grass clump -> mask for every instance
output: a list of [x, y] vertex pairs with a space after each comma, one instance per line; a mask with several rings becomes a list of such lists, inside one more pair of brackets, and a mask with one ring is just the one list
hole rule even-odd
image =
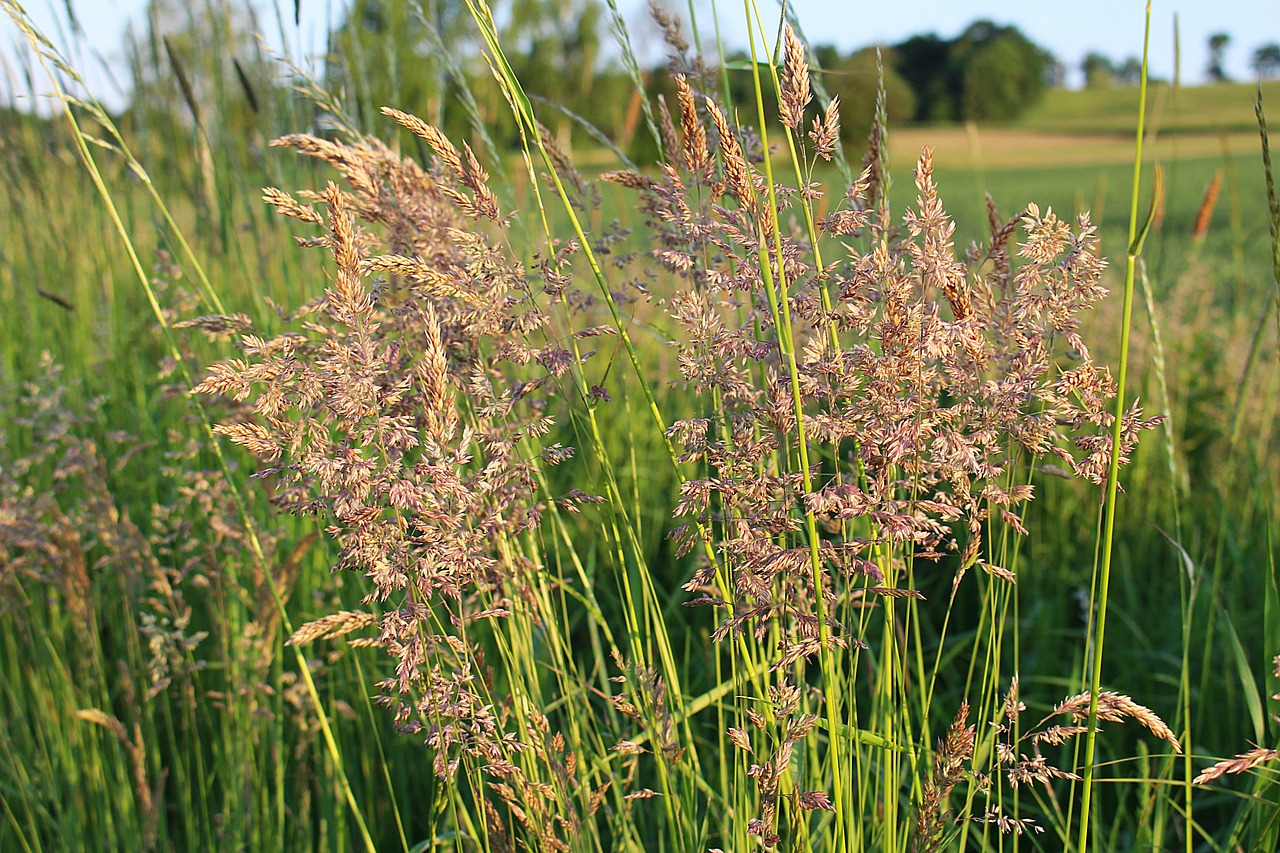
[[[825, 188], [776, 184], [752, 160], [754, 142], [699, 81], [677, 76], [681, 130], [654, 178], [632, 169], [603, 176], [635, 191], [654, 231], [616, 267], [632, 281], [663, 282], [661, 294], [634, 285], [608, 294], [613, 319], [628, 302], [652, 302], [665, 313], [690, 413], [664, 429], [680, 474], [673, 557], [700, 554], [683, 588], [713, 613], [702, 650], [723, 674], [712, 691], [745, 693], [745, 701], [710, 700], [727, 726], [711, 726], [687, 709], [658, 591], [595, 412], [612, 404], [580, 342], [629, 334], [626, 327], [591, 324], [591, 300], [571, 275], [575, 256], [607, 248], [606, 236], [526, 264], [484, 224], [505, 219], [476, 157], [412, 115], [388, 113], [430, 145], [436, 165], [427, 172], [373, 140], [291, 136], [280, 141], [336, 166], [349, 185], [296, 196], [270, 189], [265, 197], [278, 211], [323, 229], [304, 243], [330, 251], [335, 269], [326, 293], [290, 316], [304, 331], [241, 336], [241, 358], [218, 363], [194, 391], [250, 402], [242, 415], [214, 429], [267, 463], [279, 507], [323, 516], [340, 546], [336, 566], [367, 578], [366, 613], [326, 614], [295, 632], [295, 641], [379, 626], [366, 641], [391, 653], [395, 673], [376, 684], [403, 732], [420, 735], [451, 790], [452, 810], [479, 835], [552, 850], [646, 838], [693, 846], [756, 843], [784, 849], [855, 845], [925, 849], [962, 824], [940, 824], [950, 791], [965, 776], [997, 827], [1025, 829], [1032, 819], [1004, 812], [996, 778], [1013, 785], [1077, 778], [1002, 742], [975, 762], [972, 730], [949, 734], [935, 760], [926, 750], [946, 645], [919, 608], [920, 584], [942, 589], [951, 603], [970, 569], [984, 573], [986, 607], [1009, 608], [1022, 507], [1034, 494], [1033, 461], [1048, 454], [1073, 474], [1101, 485], [1113, 451], [1110, 378], [1079, 336], [1079, 315], [1104, 295], [1095, 232], [1086, 216], [1074, 228], [1033, 206], [1005, 222], [992, 213], [990, 241], [957, 259], [926, 149], [916, 169], [917, 202], [894, 223], [875, 160], [824, 217], [813, 210]], [[623, 603], [624, 635], [602, 617], [591, 590], [601, 579], [550, 574], [542, 537], [561, 515], [602, 503]], [[779, 97], [799, 171], [833, 155], [839, 108], [831, 103], [800, 137], [810, 98], [802, 46], [789, 29]], [[970, 652], [982, 656], [967, 683], [982, 719], [1015, 721], [1017, 700], [997, 701], [1005, 639], [995, 622]], [[555, 490], [551, 467], [574, 452], [549, 438], [556, 417], [576, 422], [605, 480]], [[575, 652], [571, 627], [583, 623], [623, 674], [611, 677]], [[1178, 742], [1147, 708], [1109, 693], [1104, 719], [1140, 718], [1176, 747]], [[660, 806], [617, 827], [591, 820], [606, 801], [625, 814], [652, 796]], [[1122, 461], [1148, 421], [1134, 405], [1118, 428]], [[934, 759], [940, 769], [917, 796], [910, 781]], [[1085, 729], [1076, 725], [1033, 740], [1058, 745]], [[561, 180], [573, 174], [562, 155], [546, 159]], [[870, 819], [877, 811], [917, 815], [910, 821]], [[193, 324], [222, 331], [231, 320], [206, 318]], [[783, 225], [801, 211], [811, 233]], [[605, 772], [623, 756], [626, 783]], [[874, 663], [874, 678], [858, 679], [864, 656]], [[570, 702], [589, 689], [599, 704]]]
[[[326, 130], [276, 140], [320, 166], [306, 190], [276, 180], [260, 197], [295, 228], [307, 262], [280, 261], [296, 280], [222, 290], [201, 274], [198, 299], [163, 268], [142, 282], [161, 322], [175, 330], [167, 360], [183, 399], [147, 511], [132, 519], [81, 421], [7, 413], [0, 548], [5, 598], [24, 608], [0, 636], [18, 680], [4, 696], [6, 715], [63, 751], [38, 755], [4, 739], [14, 786], [2, 837], [35, 849], [98, 836], [134, 846], [500, 850], [914, 850], [1168, 846], [1151, 815], [1187, 848], [1267, 837], [1266, 807], [1192, 801], [1192, 717], [1198, 583], [1184, 592], [1165, 693], [1135, 664], [1103, 679], [1100, 624], [1131, 619], [1133, 572], [1118, 578], [1116, 614], [1088, 572], [1089, 552], [1126, 526], [1115, 488], [1121, 465], [1136, 460], [1131, 492], [1164, 474], [1137, 438], [1156, 425], [1092, 353], [1107, 273], [1094, 220], [1032, 203], [1009, 215], [990, 196], [963, 252], [927, 147], [915, 163], [913, 204], [892, 185], [885, 125], [877, 121], [859, 175], [841, 182], [840, 104], [815, 101], [804, 40], [784, 26], [774, 63], [752, 62], [758, 115], [746, 126], [724, 101], [718, 72], [690, 51], [673, 16], [659, 18], [675, 58], [674, 99], [645, 101], [659, 160], [642, 168], [627, 161], [589, 181], [544, 125], [506, 58], [486, 6], [470, 9], [521, 139], [524, 180], [418, 117], [385, 107], [387, 141], [351, 129], [328, 98]], [[1261, 746], [1200, 772], [1201, 786], [1275, 758]], [[206, 429], [253, 455], [213, 456]], [[56, 396], [63, 385], [51, 363], [32, 387]], [[54, 803], [88, 802], [65, 830]], [[390, 133], [408, 129], [421, 157], [406, 156]], [[1182, 415], [1161, 375], [1164, 419]], [[1246, 657], [1229, 620], [1214, 629]], [[63, 411], [31, 391], [28, 409]], [[1132, 568], [1120, 532], [1114, 562]], [[1130, 239], [1129, 286], [1142, 245]], [[1213, 608], [1234, 594], [1215, 580]], [[88, 654], [51, 639], [76, 635]], [[74, 708], [52, 720], [31, 708]], [[142, 458], [151, 446], [118, 437]], [[1128, 785], [1092, 786], [1105, 773]]]

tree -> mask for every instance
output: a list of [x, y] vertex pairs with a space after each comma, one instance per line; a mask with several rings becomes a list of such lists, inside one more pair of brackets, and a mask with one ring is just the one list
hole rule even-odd
[[467, 55], [475, 53], [472, 21], [464, 3], [434, 0], [355, 0], [331, 40], [334, 49], [327, 65], [326, 87], [341, 95], [345, 104], [366, 127], [380, 120], [379, 107], [388, 104], [418, 115], [435, 125], [444, 126], [449, 81], [445, 64], [435, 54], [437, 40], [450, 48], [453, 58], [465, 66]]
[[956, 112], [956, 95], [951, 86], [951, 54], [952, 42], [931, 33], [913, 37], [893, 47], [891, 53], [894, 58], [894, 68], [916, 95], [916, 119], [923, 121], [953, 120], [959, 117]]
[[1220, 32], [1210, 36], [1208, 42], [1210, 57], [1207, 73], [1212, 82], [1224, 82], [1229, 79], [1224, 67], [1225, 51], [1231, 39], [1229, 34]]
[[972, 24], [954, 40], [944, 40], [933, 34], [914, 37], [894, 47], [895, 68], [917, 95], [916, 119], [932, 121], [964, 120], [1003, 121], [1014, 118], [1041, 97], [1049, 84], [1054, 62], [1052, 55], [1034, 44], [1015, 28], [982, 20]]
[[1142, 72], [1142, 64], [1140, 59], [1134, 56], [1130, 56], [1123, 61], [1115, 70], [1117, 80], [1121, 85], [1128, 86], [1135, 86], [1141, 84]]
[[1089, 52], [1084, 58], [1080, 66], [1085, 76], [1085, 88], [1107, 88], [1113, 85], [1116, 71], [1110, 58], [1098, 52]]
[[[333, 38], [337, 51], [326, 81], [331, 90], [345, 92], [347, 105], [366, 124], [381, 120], [377, 108], [388, 103], [423, 117], [455, 139], [470, 135], [468, 116], [450, 105], [459, 103], [457, 86], [466, 86], [474, 96], [483, 122], [498, 145], [517, 144], [516, 127], [508, 105], [483, 61], [477, 29], [465, 3], [460, 0], [355, 0]], [[570, 110], [597, 124], [609, 124], [618, 103], [593, 98], [603, 9], [599, 0], [519, 0], [502, 6], [503, 14], [495, 14], [505, 55], [526, 91]], [[569, 120], [551, 109], [537, 109], [541, 117], [567, 142]], [[457, 80], [439, 54], [443, 48], [462, 77]]]
[[1047, 73], [1053, 63], [1053, 56], [1029, 40], [1015, 27], [997, 25], [989, 21], [979, 21], [970, 25], [955, 42], [952, 51], [953, 62], [958, 66], [960, 96], [959, 113], [963, 119], [971, 121], [1007, 121], [1013, 119], [1042, 96], [1047, 87]]
[[[878, 84], [876, 47], [867, 47], [844, 57], [834, 58], [829, 54], [814, 53], [823, 58], [834, 60], [823, 65], [824, 73], [823, 82], [829, 94], [840, 97], [841, 136], [847, 143], [865, 137], [872, 124], [875, 112]], [[889, 49], [882, 49], [881, 56], [884, 77], [886, 118], [890, 126], [911, 120], [916, 112], [916, 96], [909, 84], [897, 70], [897, 60]]]
[[1251, 66], [1260, 78], [1267, 79], [1280, 76], [1280, 43], [1273, 42], [1262, 45], [1255, 50], [1252, 60]]

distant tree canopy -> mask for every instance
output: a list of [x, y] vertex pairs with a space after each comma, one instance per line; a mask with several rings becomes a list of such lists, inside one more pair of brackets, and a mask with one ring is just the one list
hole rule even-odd
[[1230, 35], [1226, 33], [1215, 33], [1209, 37], [1208, 42], [1210, 57], [1207, 73], [1210, 80], [1214, 82], [1225, 82], [1229, 80], [1225, 70], [1225, 53], [1231, 39]]
[[916, 119], [926, 121], [1005, 121], [1015, 118], [1039, 99], [1048, 87], [1055, 65], [1052, 55], [1029, 40], [1016, 27], [998, 25], [986, 20], [973, 23], [955, 39], [945, 40], [934, 34], [916, 36], [894, 46], [895, 69], [908, 84], [916, 96]]
[[1132, 56], [1117, 64], [1108, 57], [1098, 52], [1089, 52], [1081, 62], [1081, 68], [1084, 73], [1086, 88], [1106, 88], [1114, 85], [1129, 86], [1137, 85], [1141, 82], [1142, 68], [1141, 60]]
[[434, 56], [433, 35], [452, 47], [460, 61], [471, 49], [468, 37], [474, 27], [464, 4], [435, 0], [415, 4], [399, 0], [354, 0], [343, 22], [331, 37], [331, 49], [326, 71], [326, 84], [357, 111], [359, 120], [367, 124], [373, 118], [366, 112], [387, 104], [415, 112], [434, 124], [442, 124], [448, 81], [446, 66]]
[[1260, 46], [1254, 52], [1251, 64], [1257, 75], [1264, 80], [1280, 76], [1280, 43], [1271, 42]]
[[[483, 47], [466, 6], [458, 0], [351, 0], [331, 35], [322, 83], [359, 127], [372, 130], [383, 122], [378, 108], [388, 104], [424, 117], [454, 139], [505, 149], [519, 145], [518, 129], [505, 98], [483, 57]], [[830, 45], [813, 48], [814, 79], [841, 102], [841, 131], [846, 142], [863, 137], [874, 118], [878, 88], [883, 82], [887, 121], [1002, 121], [1014, 118], [1064, 75], [1063, 67], [1013, 27], [978, 20], [953, 39], [921, 34], [893, 47], [869, 47], [846, 53]], [[131, 122], [170, 122], [175, 130], [190, 129], [206, 115], [219, 115], [219, 126], [238, 139], [247, 127], [261, 134], [258, 100], [265, 98], [288, 104], [292, 92], [273, 77], [271, 65], [250, 36], [255, 22], [237, 0], [207, 0], [200, 15], [184, 0], [149, 0], [149, 29], [133, 50]], [[565, 148], [588, 138], [577, 129], [583, 121], [635, 156], [657, 154], [632, 147], [655, 144], [643, 128], [645, 113], [633, 79], [609, 44], [605, 0], [492, 0], [504, 55], [528, 94], [538, 102], [539, 117]], [[711, 74], [696, 85], [718, 92], [722, 82], [734, 108], [756, 108], [751, 59], [741, 54], [728, 57], [723, 82]], [[638, 70], [649, 99], [676, 103], [671, 70], [661, 66]], [[772, 85], [765, 84], [765, 115], [778, 115]]]
[[[514, 142], [514, 125], [506, 103], [482, 60], [474, 23], [465, 5], [457, 0], [356, 0], [332, 37], [333, 51], [327, 67], [326, 84], [332, 90], [343, 94], [364, 124], [377, 119], [376, 109], [387, 103], [423, 117], [452, 135], [466, 135], [469, 121], [460, 104], [459, 81], [439, 54], [444, 50], [474, 97], [480, 119], [500, 143]], [[597, 66], [603, 29], [601, 0], [522, 0], [507, 4], [492, 4], [506, 14], [497, 14], [506, 57], [529, 94], [548, 100], [605, 127], [614, 116], [595, 101], [598, 77], [609, 72]], [[566, 120], [546, 122], [567, 133]]]
[[[822, 62], [824, 74], [823, 81], [828, 93], [833, 96], [839, 96], [841, 105], [841, 135], [847, 142], [864, 137], [869, 130], [875, 114], [879, 72], [877, 65], [876, 48], [868, 47], [843, 57], [828, 47], [827, 61]], [[910, 84], [898, 71], [892, 51], [881, 50], [885, 95], [886, 118], [890, 125], [912, 120], [917, 110], [917, 97]]]

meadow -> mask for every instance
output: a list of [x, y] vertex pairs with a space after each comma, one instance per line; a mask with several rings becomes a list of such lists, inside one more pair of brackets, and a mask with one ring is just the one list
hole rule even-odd
[[[576, 134], [573, 152], [538, 127], [544, 105], [527, 97], [481, 4], [474, 20], [523, 141], [515, 153], [445, 136], [416, 116], [341, 101], [303, 79], [246, 109], [242, 90], [227, 84], [177, 118], [140, 111], [118, 119], [79, 99], [48, 119], [3, 112], [0, 268], [0, 803], [0, 850], [536, 850], [540, 851], [1273, 850], [1280, 847], [1280, 608], [1275, 545], [1280, 497], [1280, 209], [1259, 140], [1252, 85], [1173, 89], [1096, 92], [1055, 92], [1015, 126], [876, 127], [864, 148], [839, 148], [835, 111], [811, 97], [801, 33], [754, 69], [784, 114], [725, 109], [716, 77], [670, 40], [680, 96], [651, 106], [659, 162], [634, 164]], [[33, 91], [50, 91], [57, 53], [30, 29]], [[1268, 83], [1260, 103], [1280, 116], [1280, 84]], [[1149, 130], [1134, 170], [1139, 119]]]

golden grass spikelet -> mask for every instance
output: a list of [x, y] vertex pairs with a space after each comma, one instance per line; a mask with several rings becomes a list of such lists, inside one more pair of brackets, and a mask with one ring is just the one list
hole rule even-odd
[[780, 77], [781, 95], [779, 107], [779, 114], [782, 124], [797, 131], [802, 127], [804, 110], [812, 99], [808, 66], [805, 60], [805, 48], [788, 23], [784, 30], [785, 56]]
[[383, 114], [392, 118], [408, 130], [426, 141], [428, 145], [440, 160], [457, 178], [461, 182], [466, 182], [467, 172], [463, 165], [462, 158], [458, 150], [440, 130], [413, 115], [385, 105], [381, 110]]
[[323, 224], [323, 218], [312, 206], [302, 204], [286, 192], [274, 187], [265, 187], [262, 192], [262, 200], [274, 207], [278, 213], [313, 224]]
[[269, 144], [273, 147], [289, 147], [329, 163], [339, 170], [357, 192], [366, 197], [376, 194], [377, 182], [370, 169], [371, 163], [379, 158], [380, 153], [370, 144], [345, 145], [308, 134], [290, 134], [274, 140]]
[[683, 151], [685, 168], [697, 180], [702, 181], [709, 177], [712, 166], [712, 160], [707, 141], [706, 131], [697, 115], [694, 95], [684, 75], [676, 75], [676, 83], [681, 109], [681, 129], [683, 137]]
[[742, 148], [737, 138], [731, 131], [727, 119], [712, 99], [706, 97], [705, 104], [717, 130], [724, 162], [725, 179], [728, 191], [746, 208], [755, 208], [754, 190], [749, 165], [743, 154]]
[[683, 57], [689, 50], [690, 46], [681, 31], [681, 22], [678, 16], [672, 15], [656, 0], [649, 0], [648, 7], [652, 18], [662, 31], [663, 39], [677, 57]]
[[912, 839], [911, 850], [915, 853], [930, 853], [941, 848], [945, 838], [945, 832], [953, 817], [947, 805], [948, 799], [956, 786], [964, 777], [964, 765], [972, 759], [975, 745], [976, 727], [967, 725], [969, 705], [966, 699], [961, 705], [943, 738], [939, 740], [935, 754], [933, 772], [925, 784], [916, 816], [916, 831]]
[[121, 744], [128, 758], [133, 777], [134, 791], [142, 815], [145, 846], [150, 847], [154, 840], [157, 818], [156, 807], [167, 771], [161, 771], [160, 778], [153, 787], [147, 780], [147, 768], [146, 747], [141, 726], [136, 720], [133, 724], [133, 736], [131, 740], [120, 720], [97, 709], [77, 709], [74, 714], [78, 719], [101, 726], [111, 732]]
[[917, 210], [904, 214], [904, 221], [913, 237], [922, 237], [920, 245], [913, 243], [911, 249], [913, 261], [922, 273], [925, 285], [943, 291], [957, 321], [964, 320], [974, 312], [966, 283], [965, 267], [954, 257], [952, 237], [955, 226], [945, 214], [933, 176], [933, 149], [928, 147], [922, 150], [915, 173], [915, 183], [920, 194], [917, 198]]
[[[585, 193], [585, 181], [573, 162], [572, 158], [563, 150], [551, 132], [540, 122], [537, 127], [539, 137], [556, 173], [560, 176], [561, 180], [568, 181], [579, 198]], [[466, 149], [470, 164], [474, 164], [474, 169], [480, 169], [468, 145]]]
[[[476, 196], [476, 205], [482, 214], [495, 221], [499, 219], [501, 215], [496, 195], [492, 191], [488, 186], [489, 176], [480, 164], [469, 145], [464, 142], [463, 148], [467, 166], [467, 174], [464, 182], [472, 189]], [[569, 166], [576, 179], [577, 185], [581, 188], [582, 180], [573, 167], [570, 160]]]
[[88, 709], [78, 709], [74, 713], [78, 719], [103, 727], [109, 731], [125, 746], [129, 747], [129, 739], [126, 731], [119, 719], [98, 709], [92, 708]]
[[657, 182], [637, 171], [628, 169], [624, 170], [615, 170], [604, 172], [599, 176], [600, 180], [620, 185], [632, 189], [643, 191], [651, 191], [660, 186]]
[[260, 460], [270, 463], [278, 461], [282, 452], [280, 447], [267, 429], [255, 423], [243, 422], [239, 423], [218, 424], [213, 427], [213, 433], [227, 436], [232, 442], [244, 448]]
[[1198, 242], [1203, 240], [1207, 234], [1212, 217], [1223, 183], [1223, 171], [1217, 170], [1210, 184], [1206, 188], [1202, 201], [1197, 212], [1191, 234], [1191, 238]]
[[674, 165], [679, 161], [681, 146], [672, 117], [664, 96], [660, 94], [657, 99], [659, 118], [659, 124], [663, 148], [663, 159], [669, 164]]
[[[1181, 745], [1177, 738], [1165, 723], [1152, 711], [1136, 702], [1129, 696], [1109, 691], [1103, 691], [1098, 695], [1097, 712], [1099, 721], [1122, 722], [1126, 719], [1134, 719], [1158, 737], [1171, 744], [1176, 752], [1181, 753]], [[1087, 719], [1089, 714], [1090, 694], [1086, 692], [1069, 697], [1058, 704], [1053, 711], [1054, 715], [1068, 714], [1077, 722]]]
[[442, 164], [452, 173], [459, 183], [471, 189], [475, 196], [474, 201], [456, 190], [446, 186], [439, 187], [439, 191], [450, 198], [465, 214], [474, 218], [482, 216], [495, 220], [500, 219], [500, 210], [496, 197], [488, 187], [489, 176], [481, 166], [469, 146], [464, 143], [463, 152], [459, 151], [440, 130], [417, 117], [391, 107], [383, 106], [381, 112], [395, 120], [411, 132], [425, 140]]
[[215, 340], [227, 337], [234, 333], [242, 332], [253, 327], [253, 320], [244, 313], [237, 312], [232, 314], [224, 315], [205, 315], [174, 323], [173, 328], [193, 328], [202, 332], [210, 338]]
[[839, 95], [830, 98], [822, 116], [814, 117], [809, 135], [814, 147], [815, 153], [824, 160], [831, 161], [840, 143], [839, 126]]
[[637, 791], [626, 794], [623, 799], [626, 800], [650, 799], [664, 795], [649, 788], [645, 788]]
[[327, 216], [330, 232], [330, 247], [337, 266], [337, 275], [335, 283], [329, 290], [327, 313], [335, 320], [353, 328], [368, 322], [373, 309], [373, 303], [362, 282], [360, 252], [357, 246], [354, 215], [347, 210], [343, 194], [336, 184], [329, 181], [324, 194], [328, 210]]
[[297, 629], [286, 641], [286, 645], [304, 645], [319, 639], [332, 639], [377, 623], [380, 619], [376, 614], [357, 611], [339, 611], [308, 622]]
[[415, 283], [417, 291], [429, 297], [439, 299], [457, 299], [473, 307], [481, 308], [488, 304], [489, 296], [475, 292], [474, 288], [463, 286], [465, 281], [451, 271], [443, 271], [433, 262], [423, 258], [389, 254], [366, 259], [362, 263], [362, 270], [366, 273], [382, 272], [403, 276]]
[[1214, 764], [1204, 770], [1193, 779], [1193, 784], [1204, 785], [1216, 780], [1227, 774], [1237, 774], [1246, 772], [1260, 765], [1280, 758], [1280, 750], [1255, 747], [1254, 749], [1238, 754], [1234, 758], [1221, 761]]

